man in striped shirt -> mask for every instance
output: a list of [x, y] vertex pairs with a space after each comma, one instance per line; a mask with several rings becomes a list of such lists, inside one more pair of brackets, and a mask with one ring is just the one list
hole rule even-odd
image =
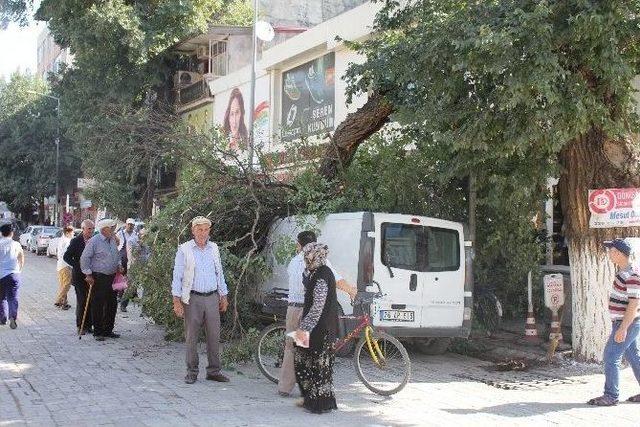
[[[622, 357], [626, 358], [631, 367], [638, 382], [640, 384], [640, 293], [640, 276], [634, 272], [629, 260], [632, 250], [628, 242], [622, 239], [603, 242], [610, 259], [618, 269], [609, 298], [609, 310], [612, 321], [612, 332], [607, 342], [603, 356], [604, 360], [605, 380], [604, 395], [590, 400], [588, 404], [599, 406], [612, 406], [618, 404], [619, 390], [619, 375]], [[628, 398], [630, 402], [640, 403], [640, 394]]]

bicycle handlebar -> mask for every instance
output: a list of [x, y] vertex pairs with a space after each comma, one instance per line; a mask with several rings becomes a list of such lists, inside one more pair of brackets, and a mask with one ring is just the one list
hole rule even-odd
[[371, 281], [373, 282], [365, 287], [375, 284], [378, 288], [378, 292], [370, 292], [364, 291], [356, 293], [356, 297], [351, 304], [352, 306], [361, 305], [371, 304], [375, 298], [380, 298], [384, 296], [380, 284], [376, 281]]

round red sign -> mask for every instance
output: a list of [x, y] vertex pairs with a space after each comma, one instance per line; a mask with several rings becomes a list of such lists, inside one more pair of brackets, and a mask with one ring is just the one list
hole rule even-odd
[[614, 193], [608, 190], [593, 190], [589, 196], [589, 208], [591, 212], [598, 214], [603, 214], [608, 212], [614, 208], [616, 204], [616, 199]]

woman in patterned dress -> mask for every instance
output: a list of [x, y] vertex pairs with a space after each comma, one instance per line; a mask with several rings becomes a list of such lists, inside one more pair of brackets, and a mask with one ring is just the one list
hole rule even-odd
[[328, 250], [327, 246], [320, 243], [314, 242], [306, 245], [303, 249], [306, 268], [303, 280], [305, 287], [305, 299], [302, 318], [299, 328], [296, 333], [298, 341], [305, 341], [308, 335], [308, 348], [297, 347], [294, 362], [296, 378], [303, 397], [302, 407], [311, 412], [320, 414], [337, 408], [332, 381], [334, 357], [333, 345], [337, 335], [337, 302], [335, 278], [330, 268], [326, 266]]

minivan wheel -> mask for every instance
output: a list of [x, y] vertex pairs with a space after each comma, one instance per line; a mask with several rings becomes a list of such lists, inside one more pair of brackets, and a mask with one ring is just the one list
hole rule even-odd
[[415, 341], [415, 346], [417, 350], [424, 354], [429, 355], [437, 355], [444, 354], [447, 350], [451, 342], [451, 338], [427, 338]]

